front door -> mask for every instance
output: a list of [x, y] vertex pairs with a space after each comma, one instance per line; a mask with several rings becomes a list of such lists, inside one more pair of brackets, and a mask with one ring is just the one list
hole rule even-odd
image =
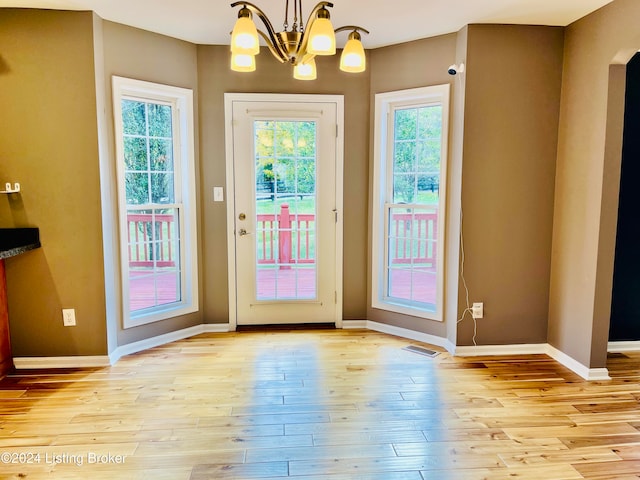
[[233, 197], [227, 213], [234, 218], [228, 225], [233, 231], [234, 250], [235, 284], [230, 287], [235, 289], [235, 314], [237, 325], [312, 323], [334, 323], [339, 321], [338, 282], [340, 271], [338, 240], [339, 203], [336, 182], [338, 166], [338, 118], [339, 102], [321, 96], [293, 99], [289, 96], [252, 96], [227, 94], [227, 114], [231, 113], [232, 139]]

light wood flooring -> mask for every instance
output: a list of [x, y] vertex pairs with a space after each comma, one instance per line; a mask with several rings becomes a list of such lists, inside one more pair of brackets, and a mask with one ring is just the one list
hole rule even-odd
[[608, 364], [613, 381], [587, 383], [545, 355], [512, 357], [454, 358], [444, 352], [433, 358], [402, 350], [417, 342], [368, 331], [333, 330], [206, 334], [126, 357], [111, 368], [23, 371], [0, 380], [0, 479], [152, 479], [156, 480], [253, 479], [341, 480], [350, 479], [394, 480], [575, 479], [627, 480], [640, 478], [640, 353], [612, 355]]

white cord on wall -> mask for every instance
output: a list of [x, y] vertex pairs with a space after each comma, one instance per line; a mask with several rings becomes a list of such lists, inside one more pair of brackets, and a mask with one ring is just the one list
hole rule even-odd
[[461, 255], [461, 259], [460, 274], [465, 292], [466, 307], [461, 316], [457, 321], [458, 324], [463, 321], [467, 314], [471, 315], [473, 321], [474, 327], [474, 333], [472, 339], [474, 346], [477, 346], [476, 340], [477, 334], [477, 319], [473, 317], [472, 310], [469, 300], [469, 291], [464, 274], [465, 255], [463, 233], [463, 213], [461, 208], [460, 217], [460, 235]]

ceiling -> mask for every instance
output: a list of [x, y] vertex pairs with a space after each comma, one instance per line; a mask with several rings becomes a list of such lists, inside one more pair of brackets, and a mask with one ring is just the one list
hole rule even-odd
[[[334, 6], [330, 11], [334, 27], [345, 25], [358, 25], [370, 30], [371, 34], [362, 38], [366, 48], [372, 48], [459, 31], [464, 25], [474, 23], [505, 23], [565, 26], [614, 0], [405, 0], [401, 1], [383, 0], [333, 0]], [[102, 18], [200, 44], [228, 44], [229, 33], [237, 16], [237, 8], [231, 10], [229, 0], [0, 0], [0, 7], [17, 7], [80, 10], [93, 10]], [[270, 18], [276, 30], [281, 30], [284, 17], [284, 0], [253, 0]], [[316, 1], [303, 2], [304, 20]], [[342, 44], [346, 41], [346, 34], [342, 34], [337, 40]]]

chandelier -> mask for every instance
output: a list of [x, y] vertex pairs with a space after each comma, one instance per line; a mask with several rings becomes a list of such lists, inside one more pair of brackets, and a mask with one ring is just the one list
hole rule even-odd
[[[302, 0], [293, 0], [292, 24], [289, 26], [289, 0], [285, 2], [285, 17], [282, 31], [276, 32], [272, 24], [264, 12], [258, 7], [248, 2], [240, 1], [232, 3], [231, 8], [242, 5], [238, 13], [238, 17], [231, 35], [231, 70], [239, 72], [251, 72], [256, 70], [255, 56], [260, 50], [258, 34], [262, 37], [273, 56], [282, 63], [288, 63], [294, 66], [293, 77], [302, 80], [312, 80], [317, 78], [315, 55], [335, 55], [336, 51], [335, 33], [346, 31], [350, 31], [347, 42], [341, 54], [340, 70], [355, 74], [366, 70], [366, 57], [359, 32], [370, 33], [360, 26], [344, 26], [334, 30], [327, 7], [333, 7], [332, 2], [320, 1], [312, 10], [305, 25], [302, 19]], [[258, 29], [253, 20], [253, 14], [257, 15], [265, 26], [266, 33]]]

